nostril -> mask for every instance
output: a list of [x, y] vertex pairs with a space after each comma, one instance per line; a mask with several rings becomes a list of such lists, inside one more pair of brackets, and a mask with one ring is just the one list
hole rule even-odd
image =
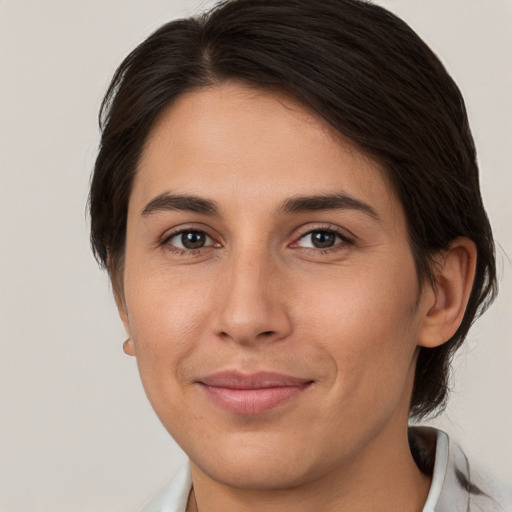
[[260, 333], [260, 335], [259, 336], [263, 337], [267, 337], [271, 336], [275, 334], [275, 331], [267, 331]]

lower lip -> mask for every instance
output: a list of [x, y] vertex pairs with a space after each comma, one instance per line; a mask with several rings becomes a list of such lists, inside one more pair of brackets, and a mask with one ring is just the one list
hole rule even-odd
[[285, 386], [255, 389], [239, 389], [209, 386], [202, 384], [203, 389], [212, 401], [223, 409], [236, 414], [245, 415], [253, 415], [262, 413], [270, 410], [295, 398], [305, 390], [311, 384], [309, 383], [293, 386]]

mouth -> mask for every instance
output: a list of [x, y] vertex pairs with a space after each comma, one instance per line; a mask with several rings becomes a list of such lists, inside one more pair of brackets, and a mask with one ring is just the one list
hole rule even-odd
[[231, 413], [242, 415], [251, 415], [260, 414], [275, 408], [296, 398], [313, 384], [312, 380], [293, 377], [276, 373], [262, 372], [251, 374], [246, 374], [236, 371], [224, 371], [207, 376], [196, 381], [201, 387], [207, 396], [214, 404]]

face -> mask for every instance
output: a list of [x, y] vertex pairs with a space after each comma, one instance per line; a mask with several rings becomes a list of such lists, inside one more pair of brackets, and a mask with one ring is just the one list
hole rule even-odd
[[132, 341], [145, 392], [163, 424], [190, 457], [194, 467], [220, 482], [256, 488], [297, 485], [344, 466], [373, 446], [404, 437], [422, 315], [415, 267], [408, 241], [404, 214], [379, 165], [367, 158], [315, 116], [289, 98], [252, 89], [235, 83], [226, 83], [182, 95], [163, 115], [150, 135], [138, 168], [129, 205], [124, 277], [120, 311]]

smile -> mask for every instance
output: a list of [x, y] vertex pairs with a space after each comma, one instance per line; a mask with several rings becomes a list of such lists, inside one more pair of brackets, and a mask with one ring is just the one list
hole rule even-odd
[[231, 413], [243, 415], [254, 415], [268, 411], [297, 397], [311, 385], [314, 381], [273, 373], [263, 372], [249, 375], [231, 371], [217, 373], [200, 379], [196, 382], [201, 386], [208, 398], [219, 407]]

